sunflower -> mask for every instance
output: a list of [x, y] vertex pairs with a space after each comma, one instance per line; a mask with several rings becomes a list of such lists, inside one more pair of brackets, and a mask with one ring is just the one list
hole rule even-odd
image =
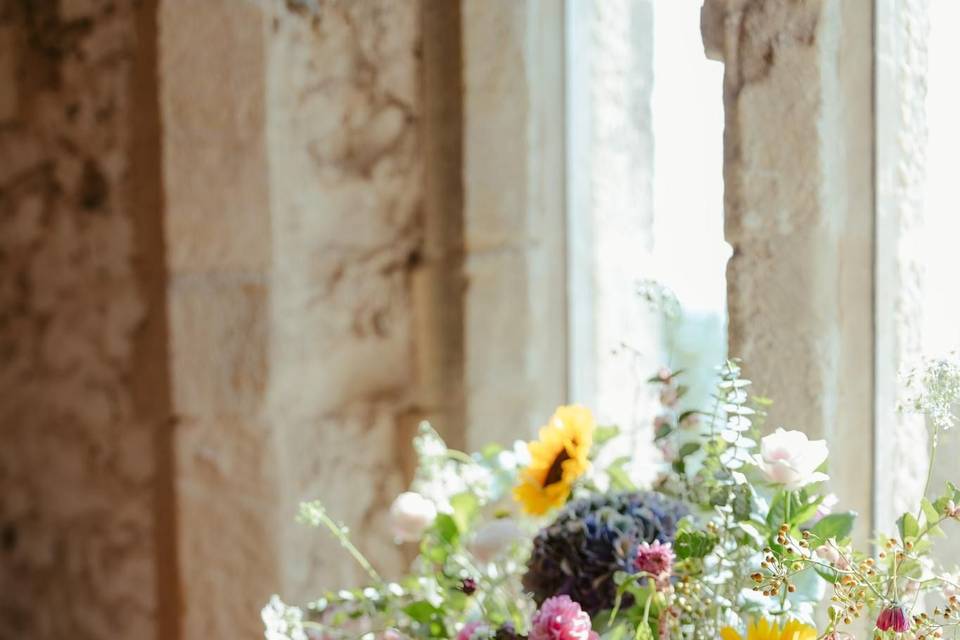
[[[748, 625], [746, 640], [816, 640], [818, 634], [814, 628], [794, 620], [789, 621], [783, 628], [764, 619], [760, 619]], [[721, 640], [744, 640], [734, 628], [726, 627], [721, 632]]]
[[588, 456], [591, 448], [595, 421], [590, 411], [582, 405], [560, 406], [546, 425], [539, 430], [539, 440], [528, 443], [528, 448], [531, 458], [531, 464], [520, 472], [520, 483], [514, 490], [514, 498], [520, 502], [527, 514], [540, 515], [565, 503], [570, 494], [574, 481], [589, 469]]

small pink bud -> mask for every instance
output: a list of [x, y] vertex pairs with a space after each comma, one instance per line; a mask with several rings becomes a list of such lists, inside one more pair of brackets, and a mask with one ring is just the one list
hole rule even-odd
[[660, 392], [660, 400], [661, 404], [667, 407], [672, 407], [678, 402], [678, 391], [676, 387], [671, 384], [663, 386]]

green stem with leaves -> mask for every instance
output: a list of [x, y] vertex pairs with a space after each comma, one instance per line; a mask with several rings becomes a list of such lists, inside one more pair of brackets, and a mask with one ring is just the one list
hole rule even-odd
[[326, 527], [358, 564], [376, 584], [383, 584], [383, 580], [370, 563], [349, 538], [347, 527], [331, 518], [322, 505], [318, 501], [314, 501], [301, 504], [299, 519], [307, 524]]

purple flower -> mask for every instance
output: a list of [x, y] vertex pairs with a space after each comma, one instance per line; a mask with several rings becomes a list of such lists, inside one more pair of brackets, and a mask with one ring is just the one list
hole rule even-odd
[[910, 622], [906, 613], [900, 605], [884, 609], [880, 614], [876, 622], [876, 628], [882, 631], [892, 630], [897, 633], [902, 633], [908, 631], [910, 627]]
[[533, 617], [528, 640], [599, 640], [598, 634], [592, 630], [591, 620], [589, 614], [582, 610], [579, 604], [570, 599], [566, 594], [549, 598], [544, 601], [540, 609]]

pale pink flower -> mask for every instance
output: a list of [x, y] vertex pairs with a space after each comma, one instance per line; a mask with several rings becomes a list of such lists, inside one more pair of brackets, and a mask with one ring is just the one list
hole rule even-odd
[[490, 635], [488, 625], [483, 621], [475, 621], [465, 624], [464, 626], [458, 633], [455, 640], [471, 640], [476, 637], [484, 637]]
[[674, 462], [678, 456], [678, 452], [675, 446], [669, 440], [662, 440], [656, 444], [664, 461], [670, 463]]
[[485, 524], [477, 530], [468, 547], [479, 562], [491, 562], [508, 550], [525, 536], [524, 532], [513, 518], [500, 518]]
[[828, 450], [825, 440], [809, 440], [805, 434], [799, 431], [788, 431], [778, 428], [775, 433], [768, 435], [761, 440], [761, 455], [757, 465], [772, 483], [782, 485], [789, 490], [795, 490], [812, 483], [827, 480], [828, 476], [816, 470], [827, 460]]
[[818, 507], [814, 515], [810, 520], [809, 525], [812, 526], [828, 515], [832, 513], [833, 508], [838, 504], [839, 500], [836, 494], [831, 493], [826, 495]]
[[831, 538], [828, 543], [817, 548], [815, 552], [818, 557], [827, 562], [837, 569], [841, 570], [845, 570], [849, 569], [849, 562], [845, 556], [838, 547], [835, 540]]
[[679, 397], [677, 388], [671, 384], [666, 384], [661, 387], [659, 399], [661, 404], [667, 407], [673, 407], [678, 401]]
[[397, 496], [390, 509], [390, 525], [395, 538], [399, 542], [411, 542], [418, 541], [422, 535], [433, 523], [437, 515], [436, 507], [433, 502], [418, 493], [412, 492], [404, 492]]
[[675, 556], [669, 543], [661, 544], [658, 540], [651, 544], [644, 542], [638, 546], [634, 560], [634, 568], [638, 571], [652, 575], [658, 589], [662, 589], [668, 586]]
[[943, 580], [941, 590], [944, 597], [949, 600], [954, 597], [960, 597], [960, 573], [956, 574], [944, 574], [942, 577]]
[[670, 544], [661, 544], [659, 540], [652, 543], [644, 542], [638, 546], [634, 560], [634, 566], [636, 570], [644, 572], [654, 576], [668, 575], [672, 572], [672, 568], [675, 557]]
[[570, 599], [566, 594], [549, 598], [543, 602], [539, 611], [534, 614], [528, 640], [599, 640], [598, 634], [592, 630], [590, 615], [583, 611], [579, 604]]

